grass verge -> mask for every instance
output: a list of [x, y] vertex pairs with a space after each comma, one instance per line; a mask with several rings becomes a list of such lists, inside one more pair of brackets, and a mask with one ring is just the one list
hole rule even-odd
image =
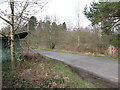
[[4, 70], [3, 71], [3, 88], [95, 88], [95, 87], [92, 83], [82, 80], [76, 73], [72, 72], [72, 70], [68, 67], [60, 62], [54, 60], [46, 57], [44, 57], [40, 55], [35, 56], [33, 53], [34, 57], [32, 55], [31, 57], [32, 53], [31, 55], [26, 55], [24, 56], [22, 61], [19, 67], [16, 71]]
[[75, 52], [63, 50], [55, 50], [57, 49], [53, 50], [49, 49], [37, 48], [32, 48], [34, 49], [38, 49], [48, 51], [59, 52], [63, 53], [67, 53], [77, 55], [90, 56], [95, 57], [99, 57], [109, 59], [116, 60], [120, 60], [120, 57], [116, 57], [104, 55], [103, 56], [99, 55], [86, 54], [81, 52]]

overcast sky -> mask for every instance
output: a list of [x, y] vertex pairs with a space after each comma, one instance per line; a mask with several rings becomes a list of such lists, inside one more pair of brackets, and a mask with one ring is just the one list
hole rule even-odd
[[85, 6], [90, 4], [92, 1], [93, 0], [51, 0], [51, 2], [49, 2], [47, 6], [46, 6], [40, 15], [37, 15], [37, 16], [42, 18], [42, 19], [47, 15], [53, 18], [56, 17], [60, 23], [65, 22], [67, 23], [67, 26], [73, 26], [73, 27], [77, 26], [77, 12], [80, 12], [80, 25], [84, 27], [88, 26], [90, 24], [90, 20], [89, 22], [85, 16], [84, 17], [83, 11]]
[[[61, 23], [66, 22], [68, 27], [76, 27], [77, 25], [77, 12], [80, 12], [80, 26], [86, 27], [86, 26], [90, 25], [90, 20], [89, 22], [85, 16], [84, 17], [83, 11], [85, 6], [90, 4], [93, 0], [48, 0], [49, 2], [44, 8], [44, 9], [35, 15], [37, 17], [38, 21], [42, 19], [42, 20], [47, 16], [49, 16], [53, 18], [56, 17], [59, 23]], [[5, 8], [5, 7], [8, 8], [7, 4], [6, 6], [4, 4], [4, 7], [3, 6], [1, 3], [0, 5], [1, 10], [3, 8]], [[2, 23], [0, 19], [0, 29], [3, 25], [3, 21]], [[1, 2], [2, 2], [2, 0], [0, 1]]]

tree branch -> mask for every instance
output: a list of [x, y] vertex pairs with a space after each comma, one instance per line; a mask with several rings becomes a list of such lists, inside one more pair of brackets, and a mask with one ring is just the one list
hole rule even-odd
[[20, 19], [16, 28], [15, 31], [18, 29], [22, 20], [22, 16], [25, 10], [28, 6], [29, 5], [27, 1], [26, 2], [24, 6], [22, 11], [21, 12], [19, 17]]
[[0, 18], [9, 24], [12, 25], [10, 22], [10, 21], [7, 20], [1, 16], [0, 17]]

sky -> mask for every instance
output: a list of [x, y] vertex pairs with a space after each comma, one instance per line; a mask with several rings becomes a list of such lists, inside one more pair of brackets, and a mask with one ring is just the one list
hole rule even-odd
[[[61, 23], [66, 22], [68, 28], [69, 28], [73, 27], [72, 28], [77, 26], [78, 19], [77, 18], [77, 14], [79, 11], [80, 15], [80, 26], [85, 27], [89, 26], [90, 25], [90, 21], [88, 21], [88, 19], [84, 16], [83, 12], [84, 8], [86, 5], [90, 5], [90, 2], [91, 4], [93, 0], [48, 0], [48, 3], [42, 10], [35, 14], [35, 17], [36, 15], [38, 21], [42, 20], [47, 16], [51, 17], [53, 19], [56, 17], [58, 23]], [[4, 6], [3, 8], [3, 4], [0, 4], [0, 7], [1, 9], [8, 8], [8, 5], [4, 5]], [[4, 25], [1, 19], [0, 21], [0, 27], [1, 29]], [[2, 0], [0, 1], [2, 2]]]
[[[84, 9], [85, 6], [90, 4], [92, 1], [93, 0], [50, 0], [52, 1], [48, 3], [48, 4], [44, 9], [40, 15], [42, 16], [40, 16], [42, 19], [47, 15], [53, 18], [54, 19], [56, 17], [59, 23], [66, 22], [68, 27], [76, 27], [77, 25], [77, 20], [78, 22], [77, 15], [78, 11], [80, 14], [80, 26], [86, 27], [86, 26], [90, 25], [90, 21], [87, 19], [83, 13]], [[39, 18], [39, 15], [38, 16]]]

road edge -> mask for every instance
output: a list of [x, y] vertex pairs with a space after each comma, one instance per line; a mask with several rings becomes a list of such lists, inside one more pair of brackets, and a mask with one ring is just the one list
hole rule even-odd
[[72, 65], [66, 63], [57, 59], [55, 59], [49, 56], [45, 55], [42, 55], [48, 57], [56, 61], [56, 60], [60, 62], [69, 67], [72, 71], [76, 73], [84, 80], [89, 81], [94, 84], [97, 88], [118, 88], [118, 86], [119, 84], [115, 82], [109, 80], [96, 74], [89, 71], [85, 70], [81, 68], [76, 67]]
[[[56, 61], [56, 60], [60, 62], [69, 67], [72, 71], [76, 73], [84, 80], [88, 81], [92, 83], [98, 88], [110, 88], [114, 89], [112, 88], [118, 89], [120, 86], [117, 86], [120, 85], [120, 83], [118, 84], [118, 83], [107, 79], [96, 74], [84, 69], [79, 67], [79, 68], [75, 66], [68, 64], [58, 59], [54, 59], [53, 57], [46, 55], [41, 54], [44, 55], [42, 56], [48, 57]], [[33, 50], [32, 50], [32, 51], [36, 52]]]

